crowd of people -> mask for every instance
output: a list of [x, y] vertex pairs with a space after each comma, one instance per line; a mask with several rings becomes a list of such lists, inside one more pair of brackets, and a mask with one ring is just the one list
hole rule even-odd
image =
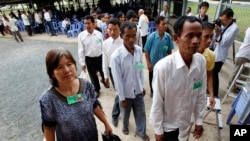
[[[144, 99], [145, 94], [143, 69], [147, 67], [149, 80], [150, 94], [152, 102], [149, 119], [154, 131], [156, 141], [187, 141], [191, 133], [191, 129], [193, 122], [195, 127], [193, 134], [196, 139], [200, 138], [204, 131], [202, 124], [203, 122], [203, 115], [207, 105], [206, 97], [209, 96], [209, 105], [212, 109], [215, 104], [215, 97], [219, 97], [219, 73], [228, 56], [228, 52], [238, 34], [239, 28], [233, 19], [234, 13], [231, 8], [227, 8], [221, 12], [219, 17], [220, 23], [212, 21], [207, 14], [209, 7], [209, 2], [202, 2], [199, 6], [199, 13], [196, 15], [192, 15], [190, 6], [186, 9], [186, 15], [178, 18], [173, 27], [173, 32], [168, 32], [168, 22], [169, 18], [168, 5], [164, 6], [163, 10], [154, 20], [156, 29], [153, 33], [149, 34], [149, 25], [150, 19], [143, 9], [139, 9], [137, 14], [134, 10], [130, 10], [125, 13], [121, 11], [114, 15], [93, 10], [82, 19], [85, 28], [78, 36], [78, 59], [81, 66], [81, 70], [89, 74], [90, 80], [80, 79], [76, 77], [76, 62], [71, 53], [65, 49], [53, 49], [48, 52], [46, 58], [46, 66], [48, 75], [52, 86], [44, 92], [40, 99], [40, 103], [43, 129], [44, 135], [47, 141], [54, 140], [75, 140], [98, 141], [96, 121], [94, 115], [104, 123], [106, 135], [112, 135], [112, 129], [104, 115], [102, 108], [98, 98], [101, 94], [101, 89], [100, 82], [108, 89], [112, 84], [116, 94], [112, 112], [112, 123], [116, 128], [118, 124], [118, 117], [121, 116], [122, 120], [122, 128], [121, 130], [124, 135], [129, 135], [129, 121], [131, 110], [133, 110], [137, 135], [144, 141], [151, 140], [146, 132], [146, 119], [147, 121]], [[246, 36], [237, 56], [235, 70], [231, 77], [232, 79], [242, 63], [249, 62], [250, 49], [249, 40], [249, 28], [246, 32]], [[57, 36], [51, 23], [52, 18], [48, 9], [43, 9], [43, 17], [37, 10], [35, 16], [35, 21], [39, 24], [40, 30], [43, 30], [42, 17], [48, 25], [50, 29], [51, 36]], [[17, 42], [23, 41], [23, 40], [15, 24], [15, 16], [10, 14], [10, 19], [3, 19], [5, 20]], [[28, 35], [32, 36], [30, 29], [29, 19], [24, 12], [21, 15], [23, 21]], [[71, 23], [69, 17], [65, 16], [62, 25], [67, 31]], [[174, 42], [178, 45], [178, 49], [174, 51]], [[146, 64], [142, 63], [144, 55], [146, 60]], [[243, 74], [250, 73], [246, 69]]]

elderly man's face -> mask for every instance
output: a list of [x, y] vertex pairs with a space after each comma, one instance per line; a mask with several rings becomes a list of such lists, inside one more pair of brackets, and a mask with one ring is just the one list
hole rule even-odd
[[132, 28], [132, 29], [125, 28], [124, 33], [123, 35], [122, 33], [123, 42], [126, 47], [130, 49], [134, 48], [134, 46], [136, 39], [136, 32], [137, 32], [136, 28]]
[[186, 21], [183, 26], [183, 30], [180, 36], [176, 35], [174, 35], [175, 42], [178, 44], [180, 53], [185, 56], [191, 56], [195, 53], [196, 53], [201, 41], [202, 31], [202, 27], [200, 23], [198, 22], [191, 23], [187, 21]]

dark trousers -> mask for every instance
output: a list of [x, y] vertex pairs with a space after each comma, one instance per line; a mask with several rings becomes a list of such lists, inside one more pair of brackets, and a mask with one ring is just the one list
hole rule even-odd
[[213, 71], [213, 84], [214, 96], [217, 97], [218, 97], [219, 87], [219, 73], [224, 63], [222, 62], [215, 62], [214, 68]]
[[41, 33], [45, 32], [45, 29], [43, 23], [37, 25], [39, 25], [39, 33]]
[[3, 36], [5, 35], [4, 32], [4, 25], [0, 25], [0, 31]]
[[32, 36], [32, 30], [30, 25], [25, 25], [25, 29], [26, 29], [28, 35], [31, 36]]
[[151, 93], [153, 93], [152, 83], [153, 75], [153, 71], [149, 72], [149, 82]]
[[177, 131], [165, 132], [164, 133], [164, 141], [180, 141], [178, 139], [179, 133], [179, 129], [175, 130]]
[[[21, 41], [22, 43], [23, 41], [22, 37], [19, 31], [12, 31], [12, 33], [16, 41], [19, 42]], [[19, 39], [18, 40], [18, 38], [19, 38]], [[19, 40], [20, 40], [20, 41], [19, 41]]]
[[100, 85], [99, 80], [97, 74], [97, 72], [99, 72], [103, 81], [104, 81], [104, 75], [102, 69], [102, 55], [98, 56], [100, 57], [87, 57], [86, 55], [86, 64], [87, 68], [90, 78], [91, 81], [95, 88], [95, 91], [99, 92], [100, 90]]
[[49, 28], [51, 35], [51, 36], [56, 35], [54, 28], [51, 21], [48, 21], [46, 22]]
[[146, 36], [142, 36], [142, 45], [144, 51], [144, 47], [146, 43], [147, 38], [147, 34]]
[[[117, 94], [114, 100], [114, 103], [112, 111], [112, 119], [117, 120], [120, 114], [119, 98], [119, 97]], [[111, 81], [114, 87], [115, 89], [115, 87], [112, 74], [111, 69], [112, 68], [109, 68], [109, 72]]]

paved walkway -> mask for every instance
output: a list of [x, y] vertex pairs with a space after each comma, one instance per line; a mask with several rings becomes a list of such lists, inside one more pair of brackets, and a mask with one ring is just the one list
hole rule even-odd
[[[5, 37], [0, 37], [1, 42], [5, 45], [0, 44], [1, 56], [1, 64], [0, 68], [10, 68], [7, 70], [1, 70], [5, 73], [1, 75], [1, 85], [8, 82], [1, 90], [0, 94], [2, 97], [10, 100], [8, 95], [18, 98], [14, 105], [1, 100], [0, 109], [1, 116], [0, 125], [0, 138], [3, 140], [11, 140], [15, 141], [19, 140], [21, 141], [29, 139], [40, 141], [42, 140], [42, 134], [39, 126], [40, 120], [38, 100], [41, 93], [36, 93], [36, 97], [28, 91], [22, 92], [21, 90], [20, 96], [16, 97], [15, 92], [19, 96], [18, 89], [38, 89], [43, 92], [49, 85], [46, 75], [44, 63], [44, 56], [49, 48], [55, 48], [60, 46], [68, 48], [73, 53], [76, 60], [78, 60], [77, 51], [77, 37], [69, 38], [63, 35], [60, 35], [51, 37], [47, 34], [37, 35], [30, 37], [26, 36], [26, 33], [22, 32], [24, 43], [16, 43], [9, 34]], [[113, 88], [105, 89], [101, 84], [101, 91], [100, 100], [107, 118], [111, 124], [111, 114], [115, 93]], [[152, 100], [149, 96], [148, 71], [144, 68], [145, 86], [147, 94], [145, 97], [145, 101], [147, 121], [147, 133], [152, 141], [154, 137], [153, 129], [148, 120]], [[112, 127], [114, 133], [120, 136], [123, 141], [141, 141], [140, 137], [134, 137], [135, 125], [132, 112], [129, 127], [130, 132], [129, 135], [123, 135], [121, 131], [121, 119], [120, 117], [118, 127]], [[222, 141], [229, 141], [229, 126], [224, 123], [226, 119], [232, 103], [233, 99], [228, 98], [222, 107], [223, 125], [224, 127], [221, 131]], [[217, 131], [215, 126], [211, 124], [204, 124], [205, 132], [200, 141], [217, 141]], [[220, 77], [220, 96], [224, 95], [226, 90], [227, 79]], [[205, 121], [215, 123], [215, 118], [214, 114], [210, 114]], [[8, 87], [16, 81], [22, 85], [12, 89], [11, 91]], [[103, 125], [97, 120], [99, 134], [104, 131]], [[17, 108], [18, 107], [24, 107], [19, 110], [14, 110], [14, 113], [7, 112]], [[3, 81], [10, 77], [15, 77], [14, 80]], [[8, 135], [6, 129], [12, 130]], [[29, 94], [33, 95], [30, 102]], [[195, 141], [191, 136], [189, 141]], [[11, 54], [11, 58], [5, 54]], [[32, 78], [26, 78], [28, 74]], [[11, 69], [16, 67], [16, 71]], [[80, 75], [80, 71], [78, 68], [78, 72]], [[21, 59], [18, 57], [25, 57]], [[3, 53], [4, 50], [7, 53]]]

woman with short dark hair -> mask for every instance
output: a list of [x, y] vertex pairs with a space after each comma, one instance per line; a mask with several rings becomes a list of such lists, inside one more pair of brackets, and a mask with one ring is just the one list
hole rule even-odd
[[48, 52], [46, 56], [46, 67], [49, 78], [52, 85], [49, 89], [44, 92], [40, 99], [40, 103], [42, 123], [45, 139], [48, 141], [55, 141], [55, 137], [57, 141], [98, 141], [98, 136], [97, 127], [94, 115], [105, 125], [105, 131], [109, 136], [112, 132], [112, 130], [104, 115], [99, 102], [95, 97], [95, 90], [93, 85], [89, 82], [83, 79], [77, 78], [77, 73], [76, 62], [73, 57], [71, 53], [65, 49], [61, 48], [59, 49], [53, 49]]

